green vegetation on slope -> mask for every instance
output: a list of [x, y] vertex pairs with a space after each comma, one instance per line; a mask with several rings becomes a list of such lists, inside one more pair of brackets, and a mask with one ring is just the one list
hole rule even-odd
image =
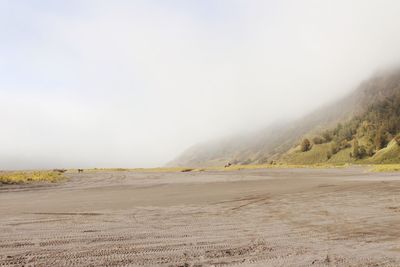
[[282, 159], [290, 163], [311, 164], [324, 161], [335, 163], [351, 162], [360, 163], [400, 163], [400, 74], [396, 74], [391, 76], [372, 79], [363, 89], [362, 93], [358, 94], [359, 98], [359, 103], [363, 105], [363, 110], [349, 120], [337, 124], [336, 127], [322, 131], [312, 138], [313, 142], [311, 150], [307, 150], [304, 145], [308, 139], [303, 139], [300, 150], [288, 152]]
[[324, 144], [316, 145], [314, 144], [309, 150], [305, 151], [302, 145], [299, 146], [294, 149], [289, 153], [288, 153], [286, 157], [282, 158], [283, 163], [284, 162], [288, 162], [291, 164], [313, 164], [322, 163], [327, 161], [327, 154], [330, 148], [330, 144]]
[[388, 146], [376, 152], [376, 153], [372, 158], [368, 159], [368, 162], [378, 164], [386, 164], [399, 163], [400, 161], [400, 147], [398, 143], [394, 140], [392, 140], [388, 145]]
[[343, 98], [319, 109], [298, 120], [283, 122], [265, 129], [247, 135], [225, 138], [197, 145], [190, 148], [168, 165], [203, 168], [213, 166], [223, 166], [229, 162], [235, 165], [263, 164], [273, 162], [289, 164], [312, 164], [324, 162], [336, 164], [347, 163], [400, 163], [400, 158], [397, 147], [391, 143], [393, 139], [400, 144], [400, 69], [382, 72], [363, 82], [354, 92]]

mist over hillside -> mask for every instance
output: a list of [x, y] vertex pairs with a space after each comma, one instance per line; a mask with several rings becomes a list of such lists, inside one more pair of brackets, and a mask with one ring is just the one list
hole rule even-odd
[[[299, 119], [280, 124], [272, 125], [260, 131], [245, 135], [215, 140], [205, 143], [194, 145], [173, 161], [169, 165], [198, 167], [203, 166], [220, 166], [227, 163], [238, 164], [261, 164], [275, 162], [280, 162], [302, 164], [309, 164], [327, 162], [339, 163], [352, 162], [374, 162], [378, 161], [391, 162], [399, 162], [398, 154], [392, 151], [396, 146], [392, 150], [390, 155], [382, 156], [387, 149], [400, 130], [400, 98], [400, 69], [382, 71], [362, 82], [353, 92], [346, 96], [314, 111], [306, 116]], [[306, 139], [311, 144], [303, 150], [300, 143]]]
[[[309, 136], [313, 150], [283, 158], [284, 154], [301, 142], [304, 137], [320, 128], [336, 128], [336, 123], [359, 111], [362, 106], [351, 103], [358, 100], [348, 93], [377, 69], [396, 66], [400, 61], [400, 1], [390, 0], [317, 1], [313, 0], [295, 1], [290, 0], [254, 1], [233, 0], [163, 1], [158, 0], [138, 1], [117, 0], [113, 1], [79, 0], [57, 1], [0, 1], [0, 71], [0, 119], [5, 130], [0, 132], [0, 170], [71, 168], [149, 168], [163, 166], [175, 158], [171, 165], [220, 165], [232, 161], [242, 164], [268, 162], [275, 160], [302, 161], [303, 156], [311, 157], [317, 147], [325, 158], [331, 143], [313, 144], [313, 136]], [[373, 152], [372, 145], [360, 142], [360, 147]], [[188, 148], [182, 157], [176, 157]], [[388, 140], [393, 133], [384, 135]], [[341, 148], [349, 144], [336, 144]]]

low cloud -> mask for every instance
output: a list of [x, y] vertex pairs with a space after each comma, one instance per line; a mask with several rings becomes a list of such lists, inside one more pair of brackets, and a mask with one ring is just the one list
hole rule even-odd
[[225, 135], [256, 129], [280, 120], [300, 116], [351, 91], [360, 81], [379, 69], [398, 64], [400, 55], [400, 18], [397, 13], [400, 2], [388, 1], [217, 1], [63, 1], [57, 3], [45, 1], [40, 5], [29, 1], [5, 1], [0, 4], [0, 118], [3, 126], [0, 132], [0, 169], [70, 167], [143, 167], [163, 165], [192, 144]]

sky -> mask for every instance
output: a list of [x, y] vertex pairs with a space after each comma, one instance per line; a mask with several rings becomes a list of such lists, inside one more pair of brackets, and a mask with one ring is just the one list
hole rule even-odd
[[196, 143], [265, 127], [272, 123], [301, 116], [354, 90], [358, 84], [380, 69], [398, 65], [400, 58], [400, 0], [337, 0], [333, 1], [305, 0], [292, 1], [280, 0], [71, 0], [0, 0], [0, 169], [126, 167], [151, 167], [162, 166]]

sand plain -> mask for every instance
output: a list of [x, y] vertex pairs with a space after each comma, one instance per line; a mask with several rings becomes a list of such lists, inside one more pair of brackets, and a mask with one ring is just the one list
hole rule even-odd
[[170, 173], [146, 173], [128, 171], [69, 173], [67, 181], [55, 184], [6, 185], [0, 186], [0, 266], [227, 266], [400, 266], [400, 173], [372, 173], [361, 167], [333, 169], [272, 169]]

